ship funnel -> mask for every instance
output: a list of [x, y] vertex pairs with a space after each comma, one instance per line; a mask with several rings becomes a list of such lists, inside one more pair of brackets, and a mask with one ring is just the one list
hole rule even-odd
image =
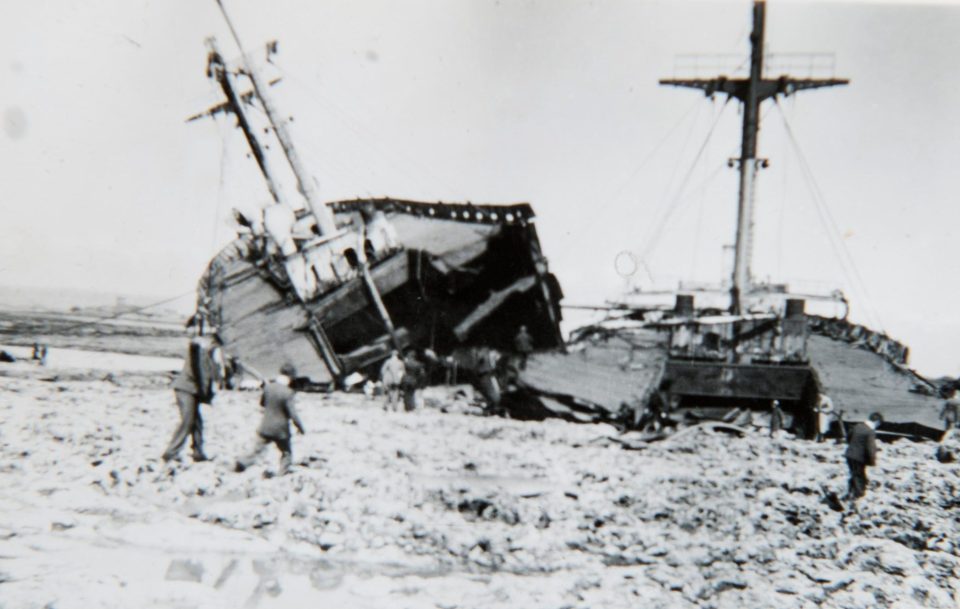
[[676, 297], [674, 313], [679, 317], [694, 317], [694, 296], [687, 294], [677, 294]]
[[786, 309], [785, 314], [786, 318], [791, 319], [802, 317], [805, 312], [805, 299], [786, 299]]

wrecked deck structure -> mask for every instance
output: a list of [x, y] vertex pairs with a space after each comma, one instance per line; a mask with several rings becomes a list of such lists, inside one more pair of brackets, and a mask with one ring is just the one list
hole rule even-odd
[[[732, 324], [716, 316], [689, 317], [687, 312], [676, 318], [674, 310], [619, 312], [606, 321], [579, 329], [568, 344], [566, 352], [538, 353], [530, 358], [519, 380], [520, 390], [538, 401], [538, 408], [526, 411], [581, 421], [629, 422], [635, 408], [642, 408], [664, 379], [669, 379], [675, 407], [670, 416], [677, 421], [728, 420], [740, 410], [764, 418], [772, 399], [782, 400], [790, 427], [801, 436], [813, 435], [813, 402], [818, 395], [830, 396], [834, 409], [847, 422], [863, 420], [872, 412], [881, 412], [886, 422], [882, 431], [890, 437], [900, 435], [938, 439], [944, 430], [938, 414], [943, 401], [937, 386], [907, 366], [907, 348], [897, 341], [846, 320], [796, 313], [791, 323], [793, 335], [784, 336], [781, 320], [771, 316], [754, 320], [753, 332], [765, 326], [767, 331], [754, 334], [747, 349], [741, 341], [741, 363], [734, 363], [723, 333], [732, 331]], [[803, 351], [766, 350], [770, 344], [791, 349], [803, 346]], [[769, 355], [792, 355], [778, 362]], [[752, 352], [756, 359], [744, 360], [743, 354]], [[832, 433], [841, 433], [834, 422]]]
[[[287, 127], [290, 119], [279, 113], [270, 93], [270, 85], [257, 72], [222, 4], [219, 5], [242, 56], [239, 68], [227, 64], [214, 39], [208, 39], [207, 75], [220, 86], [226, 100], [189, 120], [227, 113], [235, 117], [274, 201], [254, 215], [233, 211], [240, 228], [238, 237], [213, 258], [199, 282], [197, 312], [194, 318], [201, 331], [216, 331], [235, 366], [262, 378], [275, 374], [283, 363], [293, 363], [307, 386], [336, 387], [355, 372], [369, 372], [394, 349], [430, 350], [442, 356], [458, 348], [507, 348], [519, 324], [527, 325], [537, 348], [562, 348], [559, 302], [563, 295], [540, 249], [531, 208], [528, 204], [494, 205], [426, 203], [385, 198], [332, 202], [321, 201], [314, 181], [298, 155]], [[274, 135], [296, 184], [285, 185], [262, 138]], [[247, 110], [256, 103], [267, 120], [257, 125], [259, 117]], [[253, 89], [241, 93], [239, 83], [244, 77]], [[276, 51], [276, 43], [267, 45], [267, 58]]]
[[241, 237], [214, 259], [200, 284], [206, 319], [218, 329], [226, 351], [254, 369], [272, 374], [286, 360], [295, 364], [299, 374], [313, 383], [334, 385], [345, 376], [379, 363], [394, 348], [430, 349], [442, 355], [464, 346], [484, 346], [507, 351], [519, 324], [527, 325], [539, 349], [562, 347], [559, 302], [563, 295], [540, 250], [530, 205], [494, 206], [434, 204], [386, 199], [342, 201], [330, 205], [344, 230], [362, 222], [361, 210], [382, 214], [395, 230], [396, 246], [379, 258], [366, 253], [367, 269], [344, 266], [344, 281], [331, 290], [304, 302], [297, 299], [287, 280], [253, 237]]
[[661, 79], [660, 85], [698, 90], [711, 99], [718, 94], [740, 103], [742, 124], [739, 156], [728, 162], [740, 174], [732, 275], [722, 285], [729, 297], [726, 309], [697, 309], [693, 293], [677, 293], [674, 307], [648, 311], [621, 303], [611, 307], [612, 319], [579, 332], [565, 354], [544, 354], [533, 357], [517, 382], [521, 392], [538, 397], [540, 416], [563, 416], [571, 419], [621, 421], [644, 406], [659, 389], [661, 401], [670, 401], [673, 417], [725, 419], [736, 409], [769, 413], [774, 399], [780, 402], [797, 434], [812, 437], [818, 424], [816, 408], [822, 396], [827, 396], [848, 421], [864, 420], [871, 412], [881, 412], [888, 422], [881, 431], [934, 438], [942, 434], [938, 418], [939, 397], [935, 387], [907, 367], [907, 348], [886, 336], [846, 321], [846, 299], [839, 291], [824, 297], [844, 304], [843, 318], [827, 318], [806, 314], [806, 298], [790, 295], [787, 286], [765, 284], [755, 279], [751, 269], [757, 177], [769, 160], [757, 157], [762, 103], [809, 90], [847, 85], [850, 81], [840, 78], [796, 78], [786, 74], [768, 76], [765, 63], [765, 1], [754, 0], [747, 74], [739, 77], [728, 76]]
[[[766, 78], [763, 73], [764, 2], [755, 2], [750, 75], [746, 78], [663, 80], [660, 84], [692, 88], [737, 99], [744, 104], [742, 152], [733, 163], [741, 174], [734, 271], [727, 285], [729, 309], [697, 308], [691, 294], [678, 294], [674, 307], [649, 310], [616, 306], [617, 315], [601, 324], [582, 328], [566, 344], [560, 331], [562, 291], [541, 250], [530, 204], [488, 205], [416, 202], [385, 197], [329, 202], [320, 201], [311, 177], [305, 170], [264, 83], [241, 48], [245, 65], [239, 72], [228, 67], [211, 39], [207, 74], [222, 87], [226, 101], [197, 117], [227, 112], [235, 116], [274, 201], [254, 217], [236, 213], [242, 233], [213, 259], [200, 281], [196, 320], [202, 327], [215, 328], [227, 352], [244, 369], [267, 377], [287, 361], [296, 365], [304, 383], [320, 387], [340, 387], [358, 371], [370, 376], [391, 350], [409, 348], [438, 354], [437, 362], [455, 363], [469, 380], [480, 351], [506, 354], [498, 371], [505, 407], [515, 416], [534, 418], [556, 416], [579, 421], [631, 422], [665, 380], [674, 419], [727, 419], [735, 409], [764, 414], [773, 399], [781, 402], [796, 433], [809, 436], [814, 423], [813, 406], [826, 394], [851, 422], [879, 410], [890, 423], [882, 431], [932, 437], [939, 433], [936, 388], [906, 367], [908, 349], [891, 339], [845, 320], [807, 314], [804, 300], [785, 293], [776, 307], [760, 307], [755, 297], [768, 287], [753, 280], [750, 269], [755, 181], [763, 163], [756, 155], [760, 102], [806, 89], [847, 84], [843, 79]], [[260, 105], [296, 179], [297, 197], [287, 196], [264, 151], [259, 130], [244, 108], [255, 101]], [[515, 333], [525, 324], [537, 351], [518, 367], [511, 364]], [[254, 90], [239, 93], [237, 79], [247, 77]]]

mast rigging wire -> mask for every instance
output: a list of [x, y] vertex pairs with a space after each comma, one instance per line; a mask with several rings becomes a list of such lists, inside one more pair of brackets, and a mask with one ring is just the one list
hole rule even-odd
[[217, 243], [219, 232], [220, 214], [224, 196], [225, 184], [225, 169], [227, 158], [228, 147], [227, 140], [227, 134], [222, 129], [218, 129], [221, 137], [221, 156], [219, 170], [219, 181], [212, 233], [211, 248], [211, 255], [216, 254]]
[[876, 323], [881, 332], [885, 332], [884, 326], [871, 298], [857, 266], [844, 241], [834, 218], [828, 207], [824, 196], [816, 181], [812, 171], [787, 118], [780, 105], [779, 101], [775, 99], [776, 104], [787, 133], [798, 159], [801, 172], [808, 184], [819, 217], [827, 233], [830, 244], [850, 285], [858, 292], [867, 314], [873, 318], [872, 323]]
[[670, 218], [676, 211], [693, 172], [701, 158], [729, 102], [729, 96], [720, 111], [717, 115], [697, 153], [681, 182], [679, 190], [656, 222], [652, 224], [653, 228], [647, 231], [647, 244], [640, 256], [640, 260], [645, 262], [648, 256], [658, 244], [663, 234], [663, 230]]
[[[427, 177], [430, 182], [437, 183], [449, 191], [457, 190], [437, 175], [426, 166], [409, 156], [392, 150], [388, 147], [383, 145], [382, 140], [362, 126], [362, 122], [341, 107], [326, 96], [319, 93], [314, 87], [286, 69], [274, 59], [270, 62], [283, 76], [287, 80], [300, 87], [312, 100], [339, 115], [341, 119], [340, 124], [355, 136], [355, 141], [364, 143], [369, 150], [378, 154], [401, 175], [426, 192], [430, 192], [430, 186], [421, 180]], [[419, 176], [409, 171], [410, 167], [423, 174]], [[404, 163], [409, 167], [403, 168]]]
[[701, 100], [697, 100], [687, 108], [687, 109], [643, 158], [629, 174], [616, 188], [598, 197], [600, 202], [593, 210], [588, 222], [582, 229], [582, 234], [589, 235], [598, 222], [603, 218], [603, 214], [610, 209], [611, 205], [627, 186], [646, 166], [657, 154], [674, 133], [701, 104]]
[[[706, 189], [699, 189], [700, 198], [695, 228], [694, 239], [692, 248], [691, 265], [689, 276], [692, 281], [696, 277], [696, 273], [698, 266], [698, 255], [701, 238], [703, 220], [706, 201]], [[705, 151], [704, 171], [711, 165], [709, 150]], [[721, 106], [720, 113], [723, 109]]]
[[194, 288], [188, 291], [173, 297], [168, 298], [142, 306], [127, 310], [114, 314], [79, 323], [60, 330], [60, 332], [65, 332], [73, 330], [122, 317], [176, 301], [188, 295], [197, 293]]

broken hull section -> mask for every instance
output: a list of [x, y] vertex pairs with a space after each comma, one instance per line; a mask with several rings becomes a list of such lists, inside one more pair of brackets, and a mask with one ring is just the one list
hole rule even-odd
[[[400, 250], [369, 265], [370, 284], [359, 274], [313, 300], [302, 302], [269, 268], [270, 264], [252, 239], [239, 239], [212, 261], [199, 287], [206, 318], [217, 328], [226, 352], [263, 377], [274, 374], [285, 361], [297, 366], [298, 374], [316, 384], [333, 384], [354, 371], [371, 369], [397, 345], [432, 350], [442, 355], [464, 346], [487, 346], [508, 352], [519, 325], [526, 325], [538, 349], [561, 348], [559, 284], [546, 268], [529, 205], [493, 206], [433, 204], [381, 199], [332, 203], [338, 222], [347, 227], [360, 222], [360, 209], [372, 207], [385, 213], [396, 230]], [[370, 283], [374, 286], [396, 331], [392, 335], [372, 297]]]
[[[678, 420], [724, 420], [736, 415], [735, 410], [766, 417], [772, 398], [781, 400], [787, 415], [787, 424], [802, 436], [812, 436], [815, 430], [814, 406], [818, 393], [828, 395], [847, 423], [864, 420], [873, 412], [880, 412], [886, 421], [881, 431], [890, 436], [900, 435], [938, 440], [944, 431], [938, 416], [942, 402], [928, 381], [905, 366], [906, 350], [900, 344], [892, 344], [893, 355], [865, 341], [853, 342], [848, 337], [829, 334], [824, 319], [808, 315], [807, 364], [739, 364], [670, 358], [668, 334], [655, 326], [638, 323], [634, 327], [609, 329], [599, 325], [582, 332], [567, 348], [567, 353], [538, 353], [531, 357], [516, 386], [525, 400], [538, 402], [536, 406], [525, 405], [517, 413], [559, 417], [577, 421], [612, 422], [629, 425], [634, 415], [629, 405], [645, 404], [663, 379], [670, 379], [676, 402], [671, 417]], [[830, 320], [832, 325], [841, 324], [854, 328], [854, 334], [868, 331], [839, 320]], [[832, 432], [841, 432], [835, 423]]]

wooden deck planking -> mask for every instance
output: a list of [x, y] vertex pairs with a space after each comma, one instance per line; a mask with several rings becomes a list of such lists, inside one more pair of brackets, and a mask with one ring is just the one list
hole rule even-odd
[[943, 428], [939, 418], [939, 410], [942, 404], [942, 399], [911, 392], [911, 388], [916, 382], [915, 377], [908, 372], [898, 369], [876, 353], [822, 336], [812, 335], [808, 343], [808, 354], [824, 388], [825, 393], [830, 396], [836, 408], [844, 409], [847, 420], [864, 420], [874, 411], [882, 413], [885, 419], [895, 422], [916, 422], [933, 428]]
[[658, 380], [666, 358], [666, 349], [655, 346], [657, 340], [654, 335], [647, 338], [652, 344], [631, 350], [630, 343], [615, 337], [593, 343], [589, 343], [581, 350], [569, 353], [549, 352], [533, 354], [529, 359], [526, 368], [521, 374], [521, 381], [532, 389], [553, 395], [567, 395], [602, 407], [612, 413], [618, 412], [622, 403], [630, 403], [644, 398]]

